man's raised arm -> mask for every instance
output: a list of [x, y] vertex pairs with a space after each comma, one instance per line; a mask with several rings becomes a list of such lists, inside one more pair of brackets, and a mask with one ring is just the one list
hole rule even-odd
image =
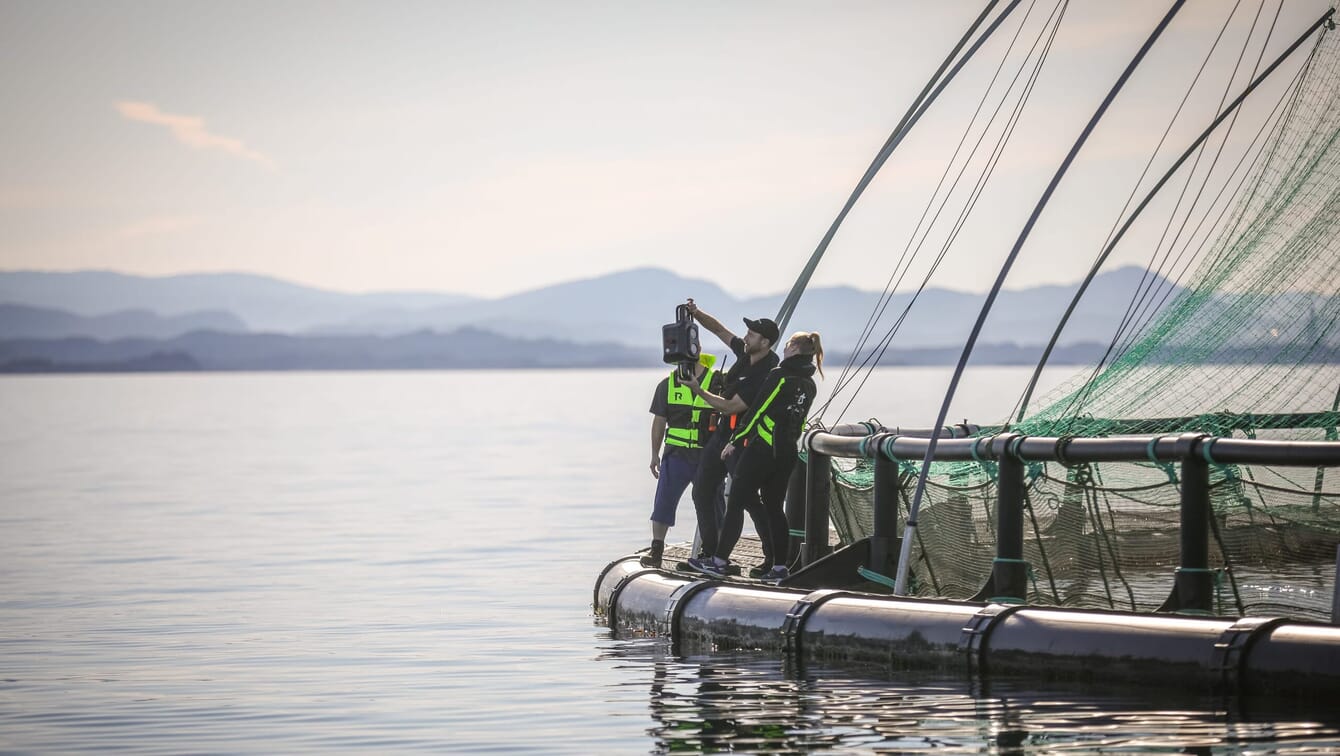
[[715, 335], [728, 346], [737, 337], [719, 321], [699, 308], [690, 298], [687, 303], [687, 308], [690, 313], [702, 326]]

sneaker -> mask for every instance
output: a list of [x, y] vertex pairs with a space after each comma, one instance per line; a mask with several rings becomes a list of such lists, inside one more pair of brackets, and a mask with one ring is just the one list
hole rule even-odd
[[656, 568], [661, 568], [662, 564], [662, 559], [658, 558], [654, 558], [650, 555], [644, 555], [638, 560], [643, 567]]
[[724, 577], [726, 573], [723, 565], [719, 565], [711, 557], [691, 558], [686, 562], [692, 570], [705, 574], [712, 577]]
[[771, 571], [772, 565], [761, 564], [753, 567], [749, 570], [749, 577], [756, 579], [762, 578]]
[[682, 561], [677, 562], [674, 569], [680, 572], [694, 572], [698, 571], [689, 563], [695, 561], [711, 561], [711, 556], [701, 553], [696, 556]]
[[761, 576], [761, 581], [776, 583], [784, 580], [789, 577], [789, 572], [786, 566], [778, 565], [771, 568], [768, 572]]

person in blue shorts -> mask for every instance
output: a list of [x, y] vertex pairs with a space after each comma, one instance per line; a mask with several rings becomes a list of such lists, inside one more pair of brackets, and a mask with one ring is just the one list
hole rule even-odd
[[[650, 471], [657, 483], [651, 520], [652, 538], [650, 551], [641, 558], [641, 564], [661, 568], [666, 535], [675, 522], [679, 501], [697, 473], [704, 445], [712, 433], [714, 411], [706, 401], [695, 395], [690, 386], [679, 379], [676, 369], [659, 382], [653, 395], [650, 411], [652, 415]], [[694, 385], [714, 385], [719, 391], [724, 379], [714, 368], [715, 356], [703, 353], [694, 367]]]

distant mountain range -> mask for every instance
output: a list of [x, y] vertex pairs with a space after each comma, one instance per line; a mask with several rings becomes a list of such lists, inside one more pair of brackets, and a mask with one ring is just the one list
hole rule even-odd
[[[152, 365], [173, 364], [179, 369], [378, 368], [492, 366], [496, 367], [658, 364], [661, 325], [672, 320], [674, 307], [690, 296], [738, 334], [744, 331], [741, 317], [774, 316], [785, 296], [737, 298], [716, 284], [651, 267], [564, 283], [493, 299], [420, 292], [349, 294], [320, 290], [252, 274], [200, 274], [154, 278], [107, 272], [0, 272], [0, 370], [65, 369], [73, 365], [124, 366], [116, 369], [155, 369]], [[819, 330], [830, 353], [851, 352], [859, 343], [873, 311], [883, 310], [865, 343], [878, 344], [894, 321], [908, 312], [882, 362], [920, 365], [954, 360], [985, 295], [938, 288], [923, 290], [910, 310], [913, 294], [892, 295], [846, 287], [816, 287], [808, 289], [788, 329]], [[1001, 293], [981, 337], [981, 359], [1014, 364], [1035, 360], [1073, 294], [1071, 286], [1042, 286]], [[1066, 347], [1055, 359], [1085, 361], [1101, 353], [1145, 272], [1131, 266], [1097, 276], [1059, 343]], [[721, 351], [717, 340], [704, 332], [704, 349]]]

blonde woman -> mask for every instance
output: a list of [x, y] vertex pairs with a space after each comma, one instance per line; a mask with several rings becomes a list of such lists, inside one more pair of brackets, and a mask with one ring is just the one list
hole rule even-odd
[[817, 369], [822, 377], [823, 350], [819, 333], [798, 331], [787, 340], [780, 364], [770, 372], [757, 395], [757, 399], [722, 452], [722, 459], [738, 454], [725, 516], [715, 553], [703, 558], [689, 560], [690, 567], [714, 576], [724, 574], [742, 529], [744, 512], [751, 512], [765, 551], [776, 563], [759, 565], [751, 574], [775, 583], [788, 577], [785, 561], [790, 531], [783, 508], [788, 481], [797, 459], [797, 444], [817, 390], [813, 375]]

